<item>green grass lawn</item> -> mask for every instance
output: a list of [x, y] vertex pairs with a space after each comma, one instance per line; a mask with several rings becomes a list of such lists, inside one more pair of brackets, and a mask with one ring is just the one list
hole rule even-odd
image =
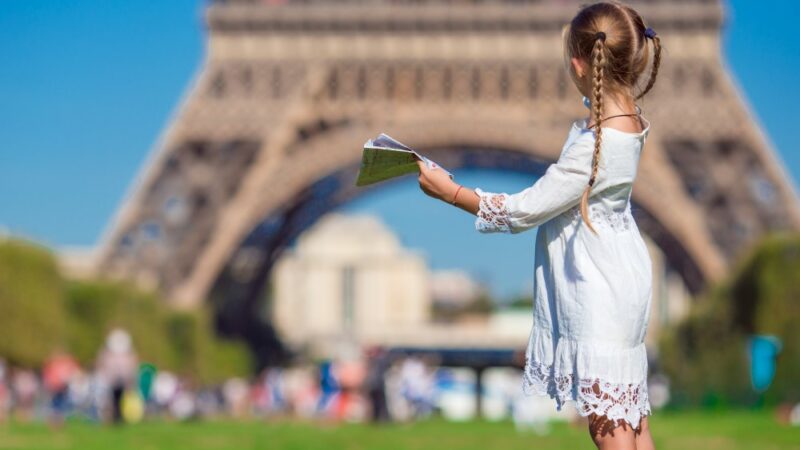
[[[484, 422], [451, 423], [437, 419], [417, 423], [374, 426], [359, 424], [327, 424], [280, 420], [269, 422], [213, 422], [179, 423], [155, 422], [117, 428], [71, 422], [61, 431], [52, 431], [44, 424], [0, 424], [0, 449], [79, 449], [83, 450], [218, 449], [325, 450], [407, 449], [414, 450], [436, 449], [471, 450], [592, 449], [585, 427], [563, 423], [552, 424], [549, 434], [518, 433], [510, 422], [491, 423]], [[658, 412], [650, 420], [657, 447], [661, 449], [740, 450], [800, 450], [800, 428], [777, 424], [770, 413], [737, 411], [724, 413], [690, 412], [674, 413]]]

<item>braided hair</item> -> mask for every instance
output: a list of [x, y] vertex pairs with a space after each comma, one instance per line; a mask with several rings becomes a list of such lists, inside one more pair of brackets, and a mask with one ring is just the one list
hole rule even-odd
[[[583, 220], [593, 233], [597, 233], [591, 223], [588, 212], [591, 190], [597, 179], [602, 145], [602, 124], [604, 111], [604, 95], [609, 91], [629, 93], [633, 100], [639, 100], [654, 87], [661, 61], [661, 46], [660, 39], [652, 28], [646, 27], [640, 15], [630, 7], [615, 1], [585, 5], [564, 29], [565, 49], [565, 63], [574, 56], [587, 62], [591, 69], [591, 86], [589, 95], [591, 100], [591, 116], [595, 124], [595, 143], [591, 166], [591, 175], [580, 199], [580, 212]], [[654, 49], [653, 60], [649, 78], [645, 86], [637, 96], [632, 94], [649, 62], [650, 56], [647, 40], [652, 40]], [[576, 85], [581, 85], [570, 64], [566, 65]]]

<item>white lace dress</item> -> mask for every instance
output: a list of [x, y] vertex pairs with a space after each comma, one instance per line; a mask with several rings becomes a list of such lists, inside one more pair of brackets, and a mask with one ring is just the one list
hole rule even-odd
[[556, 400], [559, 411], [567, 399], [574, 401], [578, 412], [584, 416], [594, 413], [638, 427], [641, 417], [651, 414], [647, 386], [648, 363], [644, 341], [650, 310], [652, 287], [651, 259], [630, 210], [630, 198], [641, 152], [651, 124], [642, 117], [646, 128], [639, 134], [604, 127], [600, 162], [596, 179], [589, 201], [590, 219], [598, 235], [594, 235], [582, 221], [579, 212], [580, 197], [589, 179], [595, 135], [584, 119], [574, 121], [560, 156], [532, 186], [513, 194], [485, 192], [479, 188], [475, 189], [481, 199], [475, 226], [478, 231], [517, 233], [539, 226], [535, 244], [533, 322], [526, 354], [523, 388], [526, 395], [548, 395]]

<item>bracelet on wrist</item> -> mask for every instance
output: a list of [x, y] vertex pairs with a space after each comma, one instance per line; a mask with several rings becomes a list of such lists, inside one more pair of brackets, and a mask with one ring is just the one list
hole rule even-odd
[[455, 193], [453, 197], [453, 199], [451, 203], [452, 205], [456, 205], [456, 200], [459, 192], [463, 186], [461, 185], [459, 185], [459, 186]]

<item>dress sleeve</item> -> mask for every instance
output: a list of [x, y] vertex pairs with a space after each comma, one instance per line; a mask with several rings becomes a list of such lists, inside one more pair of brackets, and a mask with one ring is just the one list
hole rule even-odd
[[[594, 143], [590, 133], [585, 133], [562, 152], [557, 162], [550, 165], [543, 176], [538, 179], [532, 186], [514, 194], [486, 192], [479, 188], [474, 189], [480, 198], [475, 227], [479, 232], [486, 233], [496, 232], [517, 233], [536, 227], [579, 203], [582, 194], [588, 182], [591, 172], [592, 154], [594, 150]], [[591, 195], [595, 195], [604, 175], [602, 157]]]

